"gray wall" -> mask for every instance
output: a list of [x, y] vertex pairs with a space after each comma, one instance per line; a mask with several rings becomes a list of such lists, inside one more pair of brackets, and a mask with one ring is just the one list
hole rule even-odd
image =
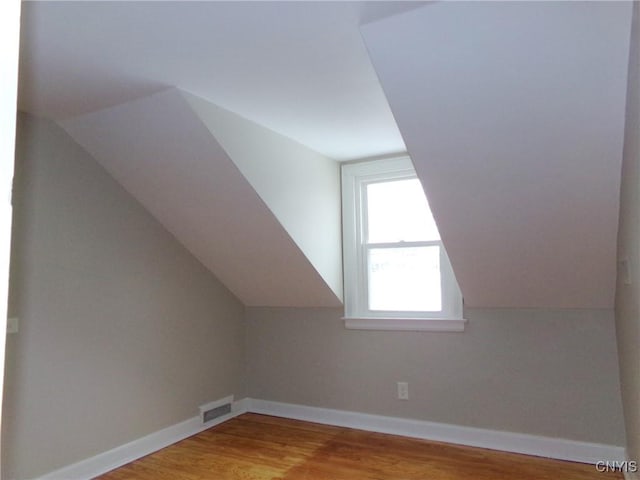
[[[198, 262], [59, 128], [49, 122], [20, 117], [19, 131], [10, 314], [21, 318], [21, 332], [8, 338], [3, 441], [3, 478], [27, 479], [102, 452], [195, 415], [197, 405], [230, 394], [309, 405], [610, 444], [624, 445], [613, 315], [611, 311], [467, 310], [468, 326], [465, 333], [345, 331], [341, 309], [251, 308], [246, 309]], [[622, 291], [619, 319], [623, 382], [630, 446], [637, 451], [639, 428], [628, 427], [637, 411], [638, 346], [637, 291]], [[638, 247], [637, 165], [623, 217], [635, 221], [631, 245]], [[394, 398], [396, 381], [409, 381], [411, 399], [405, 403]]]
[[[620, 400], [613, 312], [605, 310], [546, 311], [536, 310], [472, 310], [465, 313], [469, 321], [465, 333], [345, 331], [340, 309], [247, 308], [247, 342], [249, 395], [254, 398], [500, 430], [624, 446], [624, 432]], [[410, 401], [396, 400], [396, 381], [409, 381]]]
[[634, 2], [634, 11], [628, 80], [625, 140], [623, 159], [618, 240], [618, 259], [628, 258], [631, 284], [625, 282], [623, 270], [619, 271], [616, 294], [616, 322], [621, 384], [627, 439], [627, 448], [630, 459], [640, 461], [640, 292], [640, 58], [640, 8], [638, 2]]
[[10, 315], [20, 317], [20, 333], [8, 337], [4, 420], [2, 435], [4, 478], [27, 479], [102, 452], [196, 415], [198, 405], [233, 393], [238, 399], [246, 395], [244, 368], [244, 325], [242, 304], [56, 125], [23, 116], [19, 118]]

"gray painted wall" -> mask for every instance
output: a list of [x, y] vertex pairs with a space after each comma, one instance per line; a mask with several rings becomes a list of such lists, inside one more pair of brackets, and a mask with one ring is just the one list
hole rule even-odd
[[245, 397], [243, 305], [136, 202], [94, 160], [53, 123], [20, 116], [19, 122], [10, 315], [20, 317], [20, 333], [8, 336], [8, 344], [3, 439], [3, 478], [27, 479], [86, 458], [197, 415], [197, 405], [234, 393], [237, 398]]
[[628, 79], [624, 153], [623, 157], [618, 240], [618, 259], [628, 259], [631, 284], [626, 283], [623, 268], [618, 273], [616, 296], [616, 324], [622, 396], [624, 409], [628, 454], [631, 460], [640, 461], [640, 277], [640, 43], [640, 5], [634, 1], [634, 15], [632, 27], [631, 46]]
[[[345, 331], [340, 309], [248, 308], [246, 313], [249, 395], [255, 398], [499, 430], [624, 446], [624, 432], [620, 400], [613, 312], [609, 310], [469, 310], [464, 317], [470, 320], [465, 333]], [[410, 401], [396, 400], [396, 381], [409, 382]]]
[[[345, 331], [341, 309], [257, 308], [246, 309], [196, 260], [59, 128], [48, 122], [22, 116], [19, 125], [14, 241], [10, 314], [21, 318], [21, 332], [9, 336], [3, 436], [4, 478], [26, 479], [99, 453], [195, 415], [197, 405], [232, 393], [270, 400], [618, 445], [624, 445], [613, 312], [606, 310], [467, 310], [469, 323], [464, 333]], [[634, 408], [637, 368], [637, 309], [629, 323], [629, 338], [623, 330], [621, 354], [627, 408]], [[411, 400], [404, 402], [395, 399], [396, 381], [409, 381]], [[628, 298], [635, 307], [639, 296], [633, 291]]]

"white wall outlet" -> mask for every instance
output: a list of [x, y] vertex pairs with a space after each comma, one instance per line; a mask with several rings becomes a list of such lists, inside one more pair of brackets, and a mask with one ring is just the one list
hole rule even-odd
[[409, 391], [408, 382], [397, 382], [397, 398], [401, 400], [408, 400], [409, 398]]
[[18, 317], [12, 317], [7, 319], [7, 334], [11, 334], [18, 333], [19, 327]]

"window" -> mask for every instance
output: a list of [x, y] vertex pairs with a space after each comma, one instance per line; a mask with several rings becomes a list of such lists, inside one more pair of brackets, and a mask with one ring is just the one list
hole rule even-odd
[[465, 322], [462, 318], [462, 297], [421, 184], [408, 157], [342, 165], [343, 225], [345, 298], [345, 322], [347, 327], [361, 329], [462, 331]]

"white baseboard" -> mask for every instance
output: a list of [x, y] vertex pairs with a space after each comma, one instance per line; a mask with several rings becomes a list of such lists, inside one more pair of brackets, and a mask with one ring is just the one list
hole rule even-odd
[[[93, 457], [62, 468], [40, 477], [35, 480], [88, 480], [124, 465], [246, 412], [250, 412], [383, 433], [524, 454], [594, 464], [599, 461], [625, 461], [626, 455], [623, 447], [561, 439], [459, 426], [432, 422], [391, 417], [245, 398], [232, 403], [232, 412], [203, 425], [199, 415]], [[635, 475], [625, 474], [625, 480], [640, 480]]]
[[624, 461], [626, 455], [623, 447], [523, 434], [474, 428], [424, 421], [359, 413], [268, 401], [251, 398], [247, 410], [251, 412], [350, 428], [417, 438], [544, 457], [593, 464], [599, 461]]
[[189, 419], [108, 451], [52, 472], [40, 477], [35, 480], [88, 480], [138, 459], [228, 420], [247, 411], [248, 399], [243, 399], [232, 403], [232, 412], [203, 425], [200, 416], [195, 416]]

